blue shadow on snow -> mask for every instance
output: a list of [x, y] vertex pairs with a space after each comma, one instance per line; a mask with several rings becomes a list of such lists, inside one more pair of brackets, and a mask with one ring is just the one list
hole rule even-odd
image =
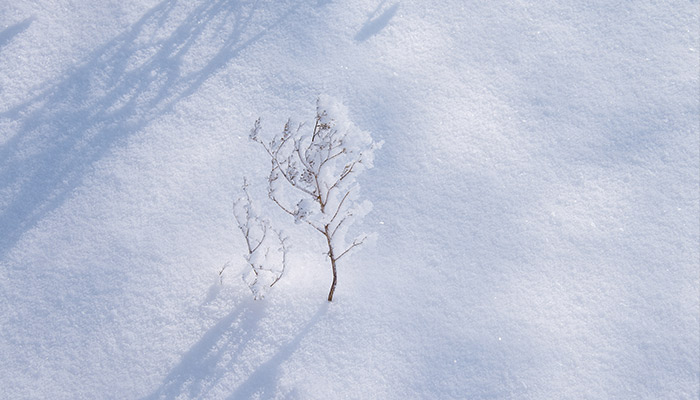
[[[264, 313], [265, 302], [249, 300], [221, 319], [211, 328], [182, 356], [179, 363], [169, 372], [158, 389], [141, 400], [172, 399], [183, 395], [187, 398], [208, 398], [214, 395], [211, 391], [222, 383], [222, 379], [232, 379], [226, 374], [235, 373], [237, 363], [244, 352], [250, 353], [252, 346], [258, 345], [255, 334], [260, 320]], [[315, 314], [301, 327], [292, 340], [280, 346], [272, 357], [261, 361], [257, 368], [251, 372], [245, 380], [241, 382], [228, 399], [248, 399], [257, 395], [266, 398], [274, 395], [277, 389], [280, 366], [295, 353], [303, 339], [320, 320], [328, 309], [328, 303], [321, 305]]]
[[0, 32], [0, 50], [10, 42], [14, 37], [28, 29], [35, 18], [31, 17], [23, 21], [9, 27]]
[[[69, 71], [61, 81], [43, 86], [34, 97], [19, 105], [0, 107], [0, 121], [14, 122], [17, 127], [0, 147], [0, 258], [12, 248], [22, 235], [50, 212], [60, 206], [79, 185], [91, 166], [111, 149], [155, 120], [168, 114], [179, 101], [196, 92], [204, 82], [238, 56], [243, 49], [258, 40], [292, 13], [294, 6], [282, 11], [277, 19], [265, 26], [252, 26], [258, 3], [225, 0], [203, 1], [197, 5], [177, 0], [163, 0], [121, 34], [91, 54], [85, 62]], [[217, 43], [217, 50], [204, 58], [197, 58], [197, 69], [187, 72], [182, 71], [183, 60], [195, 58], [192, 54], [200, 40], [212, 39], [209, 35], [217, 35], [210, 43]], [[0, 46], [30, 26], [31, 18], [0, 33]], [[183, 5], [190, 7], [187, 16], [178, 23], [168, 21], [178, 17]]]
[[377, 7], [374, 12], [370, 15], [365, 23], [355, 36], [355, 41], [365, 41], [377, 34], [388, 25], [390, 21], [395, 15], [399, 7], [399, 3], [394, 4], [378, 16], [376, 16], [382, 6], [386, 2], [383, 0]]

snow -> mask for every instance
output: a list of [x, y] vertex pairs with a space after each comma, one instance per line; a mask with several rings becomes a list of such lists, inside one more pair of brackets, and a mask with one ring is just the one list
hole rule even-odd
[[[700, 395], [700, 111], [698, 2], [501, 2], [353, 0], [212, 1], [146, 0], [101, 1], [21, 0], [0, 4], [0, 360], [0, 397], [9, 399], [148, 398], [358, 398], [697, 399]], [[379, 233], [374, 246], [363, 245], [340, 263], [334, 303], [325, 302], [331, 276], [322, 243], [302, 226], [289, 228], [289, 269], [263, 300], [255, 301], [240, 275], [248, 269], [245, 244], [231, 211], [243, 178], [264, 175], [270, 165], [247, 136], [258, 116], [272, 129], [289, 119], [312, 121], [318, 95], [336, 97], [346, 106], [350, 121], [385, 144], [374, 155], [374, 167], [360, 176], [361, 193], [374, 207], [357, 229]], [[250, 190], [259, 200], [267, 197], [263, 182]], [[222, 284], [217, 272], [230, 261]], [[289, 215], [270, 214], [273, 223]]]

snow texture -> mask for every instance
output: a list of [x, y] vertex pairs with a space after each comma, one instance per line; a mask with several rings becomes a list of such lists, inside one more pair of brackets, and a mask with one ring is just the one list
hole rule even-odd
[[[0, 399], [335, 399], [698, 399], [700, 395], [700, 66], [699, 1], [671, 2], [472, 1], [328, 0], [16, 0], [0, 4]], [[384, 145], [360, 180], [363, 197], [374, 203], [361, 228], [379, 233], [375, 246], [367, 246], [339, 264], [339, 286], [333, 304], [325, 301], [330, 275], [321, 242], [305, 241], [304, 225], [291, 225], [289, 269], [264, 300], [255, 301], [241, 279], [219, 279], [217, 272], [228, 259], [231, 277], [247, 272], [246, 247], [231, 209], [243, 178], [269, 171], [269, 163], [247, 136], [258, 116], [270, 128], [283, 126], [288, 117], [310, 122], [319, 93], [344, 103], [349, 121]], [[253, 198], [267, 200], [264, 189], [250, 187]], [[272, 223], [290, 217], [280, 212], [269, 216]]]

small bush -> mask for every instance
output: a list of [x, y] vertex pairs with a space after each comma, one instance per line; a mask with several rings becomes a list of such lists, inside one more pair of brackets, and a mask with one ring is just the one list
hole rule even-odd
[[359, 235], [350, 240], [345, 239], [350, 226], [369, 212], [372, 207], [371, 202], [359, 199], [360, 187], [356, 178], [365, 170], [373, 167], [373, 153], [382, 145], [373, 140], [369, 133], [361, 130], [350, 121], [345, 107], [328, 97], [322, 96], [317, 101], [316, 116], [312, 127], [302, 123], [293, 127], [290, 119], [281, 132], [268, 141], [261, 138], [261, 121], [257, 120], [250, 133], [250, 139], [262, 146], [271, 162], [271, 168], [268, 177], [268, 196], [276, 205], [293, 218], [295, 222], [306, 224], [321, 235], [325, 242], [332, 272], [332, 281], [327, 300], [332, 301], [337, 282], [337, 263], [350, 252], [365, 242], [367, 235]]

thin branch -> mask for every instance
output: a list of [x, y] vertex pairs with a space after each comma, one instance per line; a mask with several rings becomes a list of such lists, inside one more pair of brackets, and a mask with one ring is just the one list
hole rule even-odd
[[327, 162], [340, 156], [341, 155], [346, 153], [346, 149], [344, 147], [341, 151], [333, 155], [330, 155], [323, 160], [319, 166], [319, 173], [320, 171], [320, 170]]
[[346, 166], [340, 176], [333, 185], [330, 186], [327, 190], [327, 194], [329, 194], [331, 190], [339, 186], [342, 181], [348, 176], [352, 173], [354, 172], [354, 168], [357, 163], [361, 163], [361, 158], [360, 158], [347, 165]]
[[231, 262], [232, 261], [227, 261], [222, 267], [218, 274], [220, 279], [220, 284], [223, 284], [223, 274], [226, 269], [230, 266]]
[[364, 242], [367, 238], [367, 236], [366, 236], [359, 240], [355, 239], [349, 248], [344, 251], [337, 257], [335, 259], [337, 262], [341, 258], [351, 250], [356, 247], [359, 246], [364, 243]]
[[329, 221], [329, 223], [335, 220], [335, 219], [339, 213], [343, 205], [343, 204], [349, 195], [350, 194], [350, 190], [348, 190], [343, 197], [340, 202], [333, 216]]
[[318, 178], [320, 170], [320, 166], [318, 172], [314, 170], [314, 169], [301, 154], [301, 144], [295, 140], [295, 151], [299, 160], [309, 173], [310, 173], [314, 180], [315, 188], [315, 192], [304, 191], [308, 194], [314, 198], [320, 205], [322, 212], [325, 207], [325, 203], [321, 195], [320, 185]]
[[281, 163], [277, 157], [277, 154], [274, 154], [268, 150], [266, 146], [263, 145], [270, 156], [273, 166], [273, 172], [276, 168], [279, 172], [292, 187], [305, 193], [313, 197], [317, 196], [312, 192], [304, 188], [299, 186], [295, 183], [293, 181], [284, 170], [281, 166], [289, 164], [287, 163]]
[[348, 217], [352, 216], [352, 214], [348, 214], [339, 222], [333, 230], [331, 234], [331, 238], [334, 237], [337, 231], [340, 227], [348, 218]]
[[270, 284], [270, 287], [274, 286], [281, 278], [283, 275], [287, 265], [287, 256], [288, 248], [286, 244], [286, 238], [282, 236], [282, 235], [278, 230], [277, 232], [282, 248], [281, 247], [282, 255], [282, 269], [279, 273], [275, 280]]
[[[258, 250], [259, 247], [261, 246], [265, 239], [267, 234], [267, 229], [268, 227], [266, 223], [261, 221], [261, 225], [263, 234], [257, 245], [251, 250], [250, 249], [250, 244], [248, 244], [249, 252], [251, 254]], [[248, 237], [246, 235], [246, 241], [248, 241]]]
[[[283, 211], [292, 216], [296, 218], [296, 213], [288, 209], [282, 204], [272, 195], [268, 197], [279, 206]], [[305, 219], [300, 219], [305, 222], [321, 233], [325, 232], [319, 227], [314, 224], [310, 221]]]
[[315, 121], [315, 124], [312, 135], [312, 143], [315, 138], [317, 134], [319, 126], [319, 121], [320, 123], [321, 116], [317, 114]]
[[311, 171], [312, 169], [305, 157], [304, 158], [301, 154], [301, 142], [296, 140], [294, 140], [294, 145], [297, 156], [300, 161], [305, 168]]
[[270, 192], [268, 197], [276, 204], [285, 212], [292, 216], [295, 216], [295, 213], [286, 208], [284, 205], [279, 202], [275, 196], [271, 193]]

